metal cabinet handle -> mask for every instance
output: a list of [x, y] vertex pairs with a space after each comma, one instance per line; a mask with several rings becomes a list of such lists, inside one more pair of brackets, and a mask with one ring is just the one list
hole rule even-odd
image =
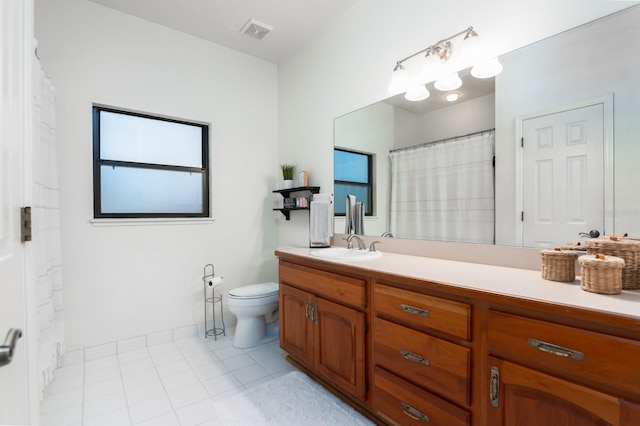
[[318, 326], [318, 306], [317, 301], [312, 309], [312, 315], [314, 323], [314, 325]]
[[496, 408], [499, 407], [499, 393], [500, 383], [499, 370], [497, 366], [492, 366], [491, 371], [490, 388], [489, 390], [491, 405]]
[[532, 347], [544, 352], [552, 354], [557, 356], [569, 358], [582, 361], [586, 358], [582, 352], [550, 343], [531, 338], [528, 340], [528, 344]]
[[21, 329], [15, 329], [11, 328], [8, 332], [3, 345], [0, 348], [0, 367], [4, 366], [10, 363], [13, 357], [14, 351], [18, 340], [22, 335]]
[[400, 307], [403, 311], [409, 313], [422, 316], [425, 317], [429, 317], [430, 315], [429, 311], [404, 304], [401, 304]]
[[428, 359], [423, 357], [419, 355], [403, 349], [403, 350], [400, 351], [401, 355], [407, 360], [426, 365], [430, 365], [430, 363]]
[[402, 408], [404, 413], [411, 418], [415, 420], [421, 420], [425, 422], [430, 422], [430, 420], [428, 416], [418, 410], [403, 402], [399, 402]]

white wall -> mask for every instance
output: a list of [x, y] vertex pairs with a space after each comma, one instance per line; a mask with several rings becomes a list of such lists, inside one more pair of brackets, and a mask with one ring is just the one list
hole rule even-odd
[[[40, 40], [38, 52], [46, 73], [53, 78], [57, 88], [57, 131], [64, 272], [65, 322], [68, 351], [155, 332], [192, 325], [203, 321], [202, 269], [206, 263], [215, 263], [217, 275], [224, 276], [226, 289], [249, 283], [277, 279], [276, 262], [273, 252], [277, 245], [276, 220], [271, 198], [278, 179], [277, 139], [278, 135], [277, 69], [275, 65], [107, 8], [85, 0], [36, 0], [36, 37]], [[96, 226], [92, 224], [92, 153], [91, 112], [92, 102], [157, 114], [210, 123], [211, 168], [214, 221], [203, 223], [183, 223], [122, 226]]]
[[[332, 187], [332, 130], [334, 118], [388, 97], [386, 90], [393, 67], [396, 61], [471, 25], [495, 54], [501, 54], [622, 8], [627, 7], [630, 3], [575, 0], [559, 2], [548, 0], [521, 2], [492, 0], [484, 1], [464, 0], [441, 2], [434, 8], [433, 3], [420, 0], [368, 0], [358, 2], [337, 19], [327, 31], [313, 43], [279, 68], [279, 130], [280, 134], [279, 155], [280, 161], [290, 161], [305, 165], [317, 184], [328, 190]], [[301, 217], [279, 228], [280, 245], [307, 245], [306, 223]]]

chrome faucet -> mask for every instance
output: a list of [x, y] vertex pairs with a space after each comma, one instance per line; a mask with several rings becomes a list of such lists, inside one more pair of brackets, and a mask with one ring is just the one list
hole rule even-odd
[[380, 236], [382, 237], [386, 237], [393, 238], [393, 236], [391, 232], [387, 231], [385, 232]]
[[352, 239], [354, 239], [355, 238], [358, 244], [359, 250], [365, 250], [366, 246], [363, 240], [355, 234], [350, 234], [346, 239], [346, 240], [348, 244], [347, 248], [352, 248]]

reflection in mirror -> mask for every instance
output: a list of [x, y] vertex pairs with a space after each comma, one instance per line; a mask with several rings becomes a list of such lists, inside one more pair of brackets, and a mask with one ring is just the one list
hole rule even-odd
[[[400, 95], [339, 117], [334, 122], [334, 147], [373, 155], [373, 215], [365, 219], [367, 235], [378, 236], [391, 229], [393, 192], [390, 179], [390, 152], [428, 142], [495, 128], [495, 244], [507, 245], [546, 246], [581, 240], [579, 233], [597, 229], [603, 234], [626, 232], [631, 236], [640, 236], [640, 194], [633, 189], [640, 180], [640, 169], [637, 165], [640, 149], [637, 139], [640, 135], [640, 110], [638, 77], [640, 73], [640, 36], [637, 24], [640, 20], [640, 6], [634, 6], [620, 12], [501, 56], [504, 72], [495, 78], [495, 90], [471, 99], [461, 91], [459, 100], [444, 107], [426, 106], [435, 100], [445, 103], [444, 94], [433, 89], [431, 98], [407, 106]], [[590, 139], [585, 132], [594, 126], [584, 117], [571, 118], [556, 127], [566, 129], [564, 134], [542, 131], [536, 120], [547, 115], [557, 115], [580, 109], [586, 112], [594, 107], [600, 117], [598, 134], [603, 143], [596, 154], [566, 152], [537, 160], [521, 146], [521, 137], [531, 138], [533, 146], [585, 145]], [[589, 219], [582, 210], [595, 204], [599, 206], [596, 219]], [[540, 231], [550, 219], [559, 224], [555, 230], [544, 235]], [[585, 183], [589, 174], [600, 175], [599, 183]], [[417, 232], [404, 238], [438, 238]], [[343, 218], [336, 217], [335, 230], [344, 228]], [[562, 173], [567, 178], [556, 182], [549, 177]], [[561, 223], [571, 224], [575, 228], [564, 235], [558, 233], [569, 228]], [[562, 172], [554, 168], [559, 163], [570, 164]], [[596, 184], [599, 200], [590, 199], [585, 195], [593, 195]], [[532, 169], [527, 169], [526, 158], [531, 158]], [[563, 195], [556, 195], [558, 187], [563, 187]], [[529, 228], [525, 220], [530, 220], [535, 226]], [[599, 167], [603, 171], [594, 173], [594, 167]], [[531, 185], [531, 190], [523, 189], [523, 185]], [[472, 82], [465, 82], [459, 92]]]

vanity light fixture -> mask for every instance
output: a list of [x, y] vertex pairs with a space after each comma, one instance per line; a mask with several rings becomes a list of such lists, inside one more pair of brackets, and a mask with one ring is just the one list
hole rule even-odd
[[[430, 95], [424, 84], [435, 81], [434, 87], [441, 91], [449, 91], [458, 89], [463, 84], [457, 72], [472, 65], [471, 75], [476, 78], [490, 78], [502, 72], [502, 66], [496, 57], [488, 57], [479, 40], [479, 36], [471, 26], [466, 29], [396, 62], [388, 89], [390, 93], [397, 94], [405, 92], [405, 99], [416, 101], [425, 99]], [[464, 35], [459, 51], [454, 54], [454, 39]], [[420, 60], [409, 61], [419, 56], [421, 56]]]

